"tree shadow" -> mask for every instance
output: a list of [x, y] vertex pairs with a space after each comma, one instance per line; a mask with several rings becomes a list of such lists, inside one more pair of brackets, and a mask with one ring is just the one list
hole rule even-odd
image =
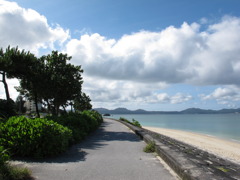
[[57, 156], [44, 158], [40, 158], [22, 157], [13, 157], [12, 160], [15, 161], [20, 161], [28, 163], [65, 163], [74, 162], [85, 161], [86, 159], [87, 152], [81, 150], [80, 144], [79, 144], [71, 146], [66, 152], [65, 152]]
[[107, 126], [111, 126], [112, 122], [106, 121], [108, 122], [104, 121], [100, 127], [94, 132], [90, 134], [87, 138], [78, 144], [72, 146], [64, 153], [58, 156], [54, 157], [40, 159], [26, 158], [14, 158], [13, 160], [21, 161], [25, 162], [34, 163], [34, 162], [39, 163], [63, 163], [76, 162], [85, 161], [87, 157], [88, 153], [89, 152], [86, 152], [88, 149], [95, 150], [99, 149], [107, 145], [108, 145], [109, 141], [115, 141], [119, 142], [124, 141], [138, 142], [142, 140], [141, 139], [133, 133], [129, 132], [113, 131], [107, 131], [106, 128]]

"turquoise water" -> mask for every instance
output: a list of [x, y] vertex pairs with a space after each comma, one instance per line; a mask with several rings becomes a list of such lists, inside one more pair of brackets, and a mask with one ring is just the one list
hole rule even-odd
[[142, 126], [158, 127], [171, 129], [175, 129], [194, 132], [213, 136], [226, 139], [240, 142], [240, 114], [181, 114], [175, 115], [171, 114], [167, 115], [137, 115], [133, 114], [123, 115], [116, 115], [111, 115], [111, 118], [120, 119], [118, 118], [123, 117], [129, 120], [135, 119], [135, 120], [139, 121]]

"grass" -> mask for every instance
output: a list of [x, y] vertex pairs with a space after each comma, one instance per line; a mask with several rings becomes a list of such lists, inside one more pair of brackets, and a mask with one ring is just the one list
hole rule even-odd
[[31, 176], [31, 171], [26, 168], [19, 167], [13, 166], [9, 165], [11, 164], [6, 163], [3, 165], [1, 165], [0, 170], [0, 180], [33, 180], [33, 178]]
[[151, 153], [155, 152], [155, 143], [156, 142], [152, 141], [151, 142], [147, 144], [143, 150], [143, 151], [147, 153]]
[[120, 119], [119, 120], [129, 123], [133, 125], [141, 128], [142, 127], [140, 123], [134, 119], [132, 119], [132, 122], [124, 118], [120, 117]]
[[227, 172], [230, 170], [222, 167], [215, 167], [218, 169], [226, 173]]

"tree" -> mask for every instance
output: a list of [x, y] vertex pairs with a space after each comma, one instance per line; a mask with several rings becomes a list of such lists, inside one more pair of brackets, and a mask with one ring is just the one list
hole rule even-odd
[[29, 52], [25, 52], [23, 49], [22, 51], [18, 50], [18, 47], [14, 48], [10, 48], [10, 46], [6, 49], [5, 53], [1, 47], [0, 52], [0, 74], [2, 75], [2, 79], [1, 81], [4, 85], [4, 86], [6, 97], [7, 100], [10, 101], [10, 96], [7, 83], [6, 78], [15, 78], [20, 79], [29, 74], [29, 68], [31, 68], [32, 67], [35, 60], [36, 59], [34, 55]]
[[34, 100], [36, 106], [36, 110], [38, 117], [40, 116], [37, 105], [39, 101], [40, 102], [45, 101], [48, 106], [48, 109], [52, 111], [52, 114], [58, 115], [60, 106], [66, 106], [77, 97], [81, 95], [82, 85], [83, 82], [81, 74], [83, 71], [80, 66], [75, 66], [67, 62], [72, 59], [66, 54], [58, 53], [58, 51], [52, 51], [52, 53], [46, 56], [42, 56], [41, 58], [36, 58], [34, 54], [27, 52], [18, 50], [18, 47], [14, 48], [10, 48], [10, 45], [5, 52], [0, 48], [0, 73], [2, 76], [1, 82], [3, 82], [5, 90], [7, 100], [10, 101], [10, 96], [7, 83], [5, 78], [16, 78], [20, 80], [20, 86], [16, 89], [29, 100]]
[[17, 88], [16, 88], [19, 93], [20, 91], [20, 94], [25, 96], [28, 100], [30, 100], [34, 101], [37, 117], [40, 117], [40, 115], [38, 107], [38, 103], [41, 102], [42, 102], [43, 92], [44, 94], [45, 89], [47, 89], [45, 82], [47, 77], [46, 76], [44, 68], [44, 64], [38, 59], [34, 57], [33, 58], [35, 59], [32, 59], [31, 64], [32, 65], [28, 67], [28, 73], [25, 74], [20, 80], [20, 86]]
[[82, 93], [74, 99], [74, 103], [73, 105], [75, 110], [80, 111], [88, 110], [92, 109], [91, 101], [90, 97], [85, 94], [86, 93]]
[[44, 65], [44, 74], [46, 78], [44, 78], [44, 83], [47, 87], [43, 92], [42, 90], [41, 96], [47, 103], [49, 108], [52, 112], [52, 114], [58, 115], [60, 106], [64, 106], [67, 105], [68, 101], [72, 101], [73, 100], [80, 94], [81, 94], [82, 86], [82, 82], [83, 84], [81, 73], [83, 73], [83, 71], [80, 66], [75, 66], [67, 62], [71, 60], [71, 56], [70, 58], [67, 54], [58, 53], [58, 51], [52, 51], [52, 54], [46, 55], [48, 56], [43, 56], [40, 58], [42, 62]]
[[7, 101], [10, 101], [10, 96], [8, 88], [8, 85], [6, 81], [6, 76], [7, 66], [7, 62], [4, 56], [5, 55], [2, 48], [0, 50], [0, 73], [2, 76], [2, 80], [0, 82], [2, 82], [4, 86], [6, 97]]

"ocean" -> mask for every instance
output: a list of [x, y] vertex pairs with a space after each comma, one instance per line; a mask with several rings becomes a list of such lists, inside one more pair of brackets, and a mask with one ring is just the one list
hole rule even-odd
[[166, 114], [153, 114], [140, 114], [115, 114], [111, 116], [111, 118], [118, 119], [121, 117], [125, 118], [131, 121], [133, 119], [139, 121], [142, 126], [157, 127], [170, 129], [174, 129], [193, 132], [199, 133], [220, 138], [228, 140], [235, 141], [240, 143], [240, 114]]

